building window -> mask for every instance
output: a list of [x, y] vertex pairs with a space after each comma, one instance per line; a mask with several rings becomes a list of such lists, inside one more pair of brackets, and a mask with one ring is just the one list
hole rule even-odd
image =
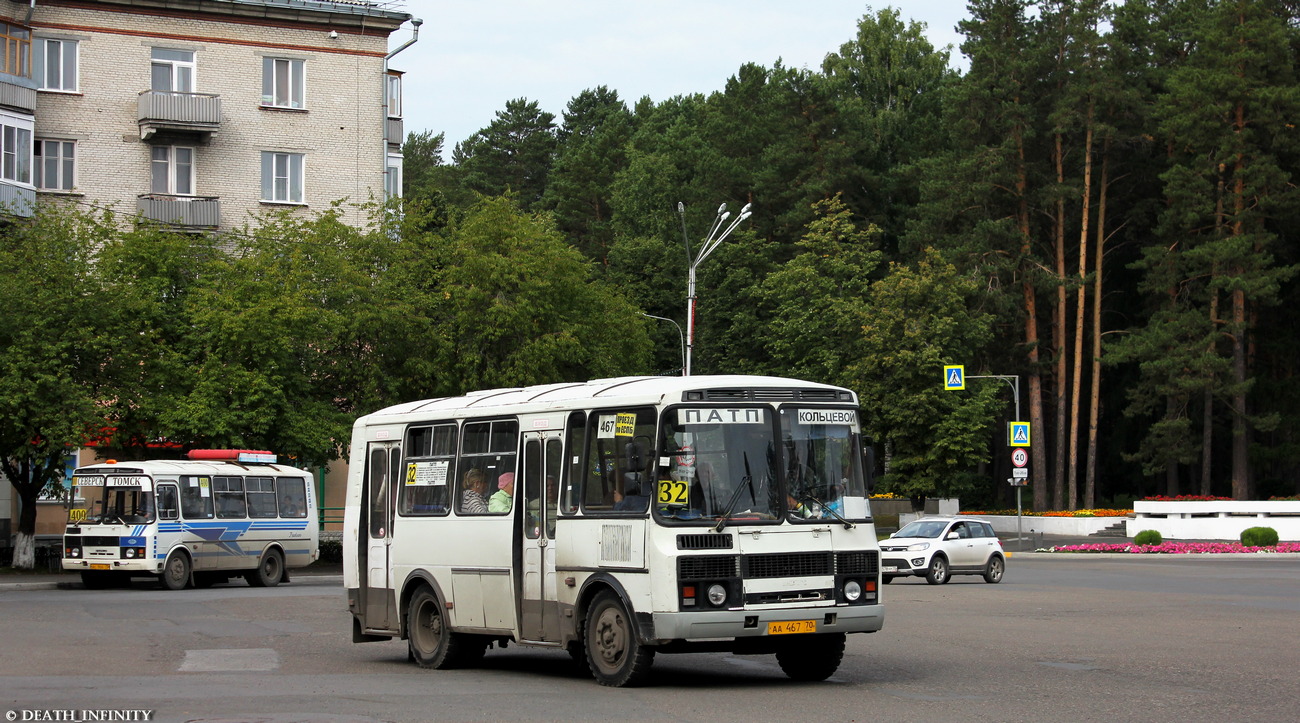
[[162, 48], [153, 48], [151, 56], [151, 89], [155, 91], [186, 93], [194, 92], [196, 64], [195, 63], [195, 52]]
[[387, 100], [388, 104], [387, 113], [388, 117], [393, 118], [398, 118], [402, 117], [401, 99], [401, 76], [397, 74], [390, 74], [387, 78], [386, 89], [387, 87]]
[[50, 140], [37, 140], [35, 144], [34, 184], [38, 189], [70, 191], [75, 187], [75, 153], [76, 143], [72, 141]]
[[40, 39], [35, 39], [36, 49], [34, 60], [34, 75], [40, 89], [53, 91], [76, 92], [78, 88], [78, 42], [73, 40]]
[[399, 154], [388, 154], [387, 159], [387, 172], [385, 178], [385, 198], [398, 198], [402, 196], [402, 184], [403, 156]]
[[0, 21], [0, 48], [3, 52], [3, 57], [0, 61], [0, 72], [26, 77], [30, 76], [31, 31], [26, 28]]
[[161, 146], [154, 146], [151, 150], [151, 193], [177, 195], [194, 195], [194, 149], [185, 147]]
[[263, 76], [262, 105], [267, 106], [289, 108], [304, 108], [305, 65], [304, 61], [268, 57], [263, 59]]
[[0, 169], [0, 178], [24, 184], [31, 184], [32, 134], [32, 125], [30, 120], [21, 119], [11, 116], [0, 116]]
[[270, 202], [303, 203], [304, 154], [263, 151], [262, 156], [262, 200]]

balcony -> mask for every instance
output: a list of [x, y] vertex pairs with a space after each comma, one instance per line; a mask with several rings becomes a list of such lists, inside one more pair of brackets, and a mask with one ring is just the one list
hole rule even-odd
[[385, 131], [388, 144], [392, 146], [400, 147], [406, 140], [404, 133], [404, 126], [402, 118], [398, 118], [388, 117], [386, 121]]
[[27, 114], [35, 113], [37, 98], [36, 83], [32, 79], [0, 72], [0, 107], [11, 109]]
[[16, 185], [4, 179], [0, 179], [0, 216], [28, 218], [35, 214], [36, 193], [32, 188]]
[[138, 119], [141, 140], [148, 140], [161, 131], [171, 135], [191, 135], [206, 140], [216, 133], [219, 128], [221, 119], [220, 96], [213, 94], [146, 90], [138, 94]]
[[183, 196], [164, 194], [140, 194], [137, 199], [137, 209], [142, 217], [182, 231], [200, 231], [216, 229], [220, 223], [220, 205], [218, 197]]

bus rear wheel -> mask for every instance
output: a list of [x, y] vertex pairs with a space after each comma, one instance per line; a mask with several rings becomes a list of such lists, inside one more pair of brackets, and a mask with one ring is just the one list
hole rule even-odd
[[646, 679], [652, 666], [655, 650], [640, 644], [633, 628], [632, 619], [617, 596], [610, 592], [604, 592], [594, 600], [586, 619], [585, 630], [586, 656], [591, 673], [599, 684], [614, 687], [629, 687], [639, 685]]
[[273, 587], [279, 584], [284, 571], [284, 563], [280, 552], [274, 548], [265, 552], [256, 570], [246, 573], [245, 578], [250, 586], [263, 587]]
[[165, 562], [161, 575], [161, 581], [166, 588], [173, 591], [182, 590], [190, 585], [191, 567], [188, 555], [178, 550], [170, 555]]
[[408, 628], [408, 646], [411, 659], [421, 668], [449, 669], [481, 657], [486, 647], [478, 646], [476, 657], [474, 647], [467, 648], [464, 637], [451, 631], [443, 608], [434, 592], [429, 587], [423, 587], [413, 595], [408, 606], [407, 622]]
[[844, 633], [837, 634], [820, 634], [789, 640], [776, 654], [777, 662], [785, 674], [794, 681], [815, 682], [826, 680], [838, 669], [843, 657], [846, 642]]

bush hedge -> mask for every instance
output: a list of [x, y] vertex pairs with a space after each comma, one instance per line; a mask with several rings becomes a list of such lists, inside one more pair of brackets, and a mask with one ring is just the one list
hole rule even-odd
[[1144, 530], [1137, 533], [1134, 538], [1135, 544], [1144, 546], [1161, 544], [1163, 541], [1162, 535], [1156, 530]]
[[319, 558], [320, 562], [337, 563], [342, 563], [342, 545], [341, 540], [327, 539], [319, 541]]
[[1241, 543], [1245, 546], [1250, 547], [1269, 547], [1276, 546], [1279, 541], [1279, 535], [1273, 528], [1267, 527], [1252, 527], [1242, 531], [1240, 538]]

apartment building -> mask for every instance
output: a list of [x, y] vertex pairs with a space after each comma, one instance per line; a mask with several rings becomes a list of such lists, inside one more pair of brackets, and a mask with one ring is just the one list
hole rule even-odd
[[[191, 231], [223, 230], [244, 224], [252, 214], [275, 208], [322, 210], [336, 200], [364, 201], [401, 192], [401, 73], [388, 68], [390, 37], [408, 20], [412, 43], [419, 22], [390, 2], [332, 0], [0, 0], [0, 200], [11, 214], [29, 215], [37, 202], [60, 201], [106, 206]], [[366, 222], [359, 212], [347, 211], [349, 224]]]
[[[127, 219], [136, 214], [189, 232], [218, 232], [242, 225], [259, 212], [276, 209], [316, 212], [341, 199], [359, 201], [401, 194], [401, 73], [388, 67], [391, 56], [414, 41], [420, 21], [397, 9], [399, 2], [339, 0], [0, 0], [0, 216], [30, 216], [39, 203], [60, 202], [113, 207]], [[0, 547], [6, 546], [18, 520], [17, 500], [9, 481], [0, 475]], [[57, 501], [47, 501], [38, 512], [38, 534], [60, 533], [67, 513]], [[343, 220], [359, 226], [368, 221], [361, 212], [345, 208]], [[405, 22], [409, 36], [393, 36]]]

